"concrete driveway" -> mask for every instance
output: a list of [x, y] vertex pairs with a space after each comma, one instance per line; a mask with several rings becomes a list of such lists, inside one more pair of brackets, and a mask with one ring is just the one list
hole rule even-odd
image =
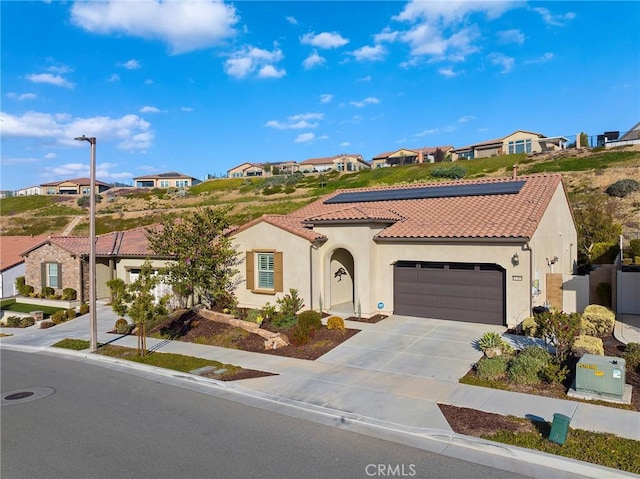
[[474, 347], [474, 341], [480, 338], [485, 332], [492, 331], [503, 333], [507, 328], [499, 326], [393, 315], [376, 324], [368, 324], [355, 322], [346, 326], [363, 330], [316, 361], [391, 373], [457, 382], [483, 354]]

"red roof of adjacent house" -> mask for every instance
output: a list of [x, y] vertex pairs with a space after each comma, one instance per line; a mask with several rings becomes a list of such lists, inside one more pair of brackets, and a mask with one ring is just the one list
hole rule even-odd
[[[147, 229], [152, 227], [146, 226], [120, 232], [114, 232], [96, 236], [96, 256], [154, 256], [154, 252], [150, 249], [146, 233]], [[20, 254], [25, 255], [45, 244], [54, 244], [76, 255], [88, 255], [90, 248], [89, 238], [86, 236], [52, 236], [47, 238], [40, 237], [40, 241], [30, 247], [24, 248], [20, 250]]]
[[17, 265], [25, 261], [24, 260], [21, 255], [22, 251], [42, 242], [46, 238], [43, 236], [0, 236], [0, 271], [4, 271]]
[[133, 180], [148, 179], [152, 179], [181, 178], [196, 179], [192, 177], [178, 172], [168, 172], [164, 173], [145, 175], [133, 178]]
[[304, 222], [305, 218], [292, 215], [268, 215], [265, 214], [229, 232], [233, 235], [250, 228], [259, 223], [264, 222], [272, 225], [296, 235], [308, 240], [312, 242], [323, 241], [327, 239], [325, 236], [320, 234], [305, 226]]
[[[59, 185], [63, 183], [71, 183], [75, 184], [79, 186], [90, 186], [90, 178], [78, 178], [74, 179], [70, 179], [52, 182], [46, 183], [39, 185], [43, 187], [50, 186], [55, 186]], [[103, 186], [109, 186], [108, 184], [100, 181], [96, 180], [96, 185]]]
[[344, 157], [348, 157], [355, 158], [359, 161], [364, 162], [360, 154], [342, 154], [340, 155], [335, 155], [330, 157], [316, 158], [311, 158], [300, 162], [299, 165], [312, 165], [327, 164], [332, 163], [335, 159]]
[[375, 201], [325, 204], [327, 200], [342, 193], [469, 185], [513, 182], [512, 178], [485, 179], [340, 190], [322, 198], [288, 215], [262, 217], [238, 229], [234, 234], [248, 228], [261, 221], [265, 221], [313, 241], [324, 237], [311, 229], [314, 224], [333, 222], [338, 223], [367, 221], [390, 224], [376, 235], [376, 239], [398, 239], [511, 238], [528, 239], [532, 237], [555, 192], [562, 181], [560, 174], [542, 174], [518, 177], [524, 184], [518, 193], [469, 196], [451, 196], [435, 198], [379, 200]]

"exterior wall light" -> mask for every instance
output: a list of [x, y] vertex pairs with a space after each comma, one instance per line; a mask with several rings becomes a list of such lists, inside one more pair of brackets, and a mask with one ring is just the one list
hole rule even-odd
[[517, 253], [516, 253], [512, 256], [511, 261], [511, 262], [514, 267], [519, 265], [520, 259], [519, 261], [519, 257]]

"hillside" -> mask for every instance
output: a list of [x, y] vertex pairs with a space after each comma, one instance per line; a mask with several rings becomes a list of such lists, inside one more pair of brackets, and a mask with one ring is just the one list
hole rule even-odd
[[[193, 208], [213, 206], [227, 208], [234, 224], [241, 224], [264, 214], [286, 214], [336, 189], [391, 184], [440, 181], [433, 175], [444, 170], [464, 168], [465, 178], [511, 176], [513, 165], [518, 165], [518, 174], [558, 172], [563, 175], [573, 208], [578, 210], [585, 195], [595, 195], [608, 204], [608, 209], [615, 220], [623, 225], [623, 234], [630, 238], [640, 237], [640, 190], [623, 198], [611, 197], [604, 192], [607, 187], [621, 179], [640, 179], [640, 146], [608, 150], [571, 149], [560, 152], [531, 155], [513, 155], [448, 163], [410, 165], [352, 173], [331, 173], [248, 179], [217, 179], [206, 181], [185, 192], [128, 188], [112, 189], [102, 194], [102, 199], [97, 206], [96, 230], [98, 234], [156, 223], [164, 215], [183, 216]], [[0, 235], [71, 234], [88, 234], [88, 210], [78, 206], [76, 197], [29, 196], [0, 199]]]

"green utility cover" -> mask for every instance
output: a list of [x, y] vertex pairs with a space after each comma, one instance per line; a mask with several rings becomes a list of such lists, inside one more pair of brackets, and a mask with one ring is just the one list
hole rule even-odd
[[575, 388], [577, 392], [584, 392], [617, 398], [623, 398], [626, 378], [626, 364], [624, 358], [586, 354], [578, 361], [576, 368], [576, 377]]
[[564, 444], [567, 438], [569, 427], [570, 421], [571, 419], [569, 417], [562, 414], [556, 413], [553, 417], [553, 421], [549, 438], [550, 441], [560, 445]]

